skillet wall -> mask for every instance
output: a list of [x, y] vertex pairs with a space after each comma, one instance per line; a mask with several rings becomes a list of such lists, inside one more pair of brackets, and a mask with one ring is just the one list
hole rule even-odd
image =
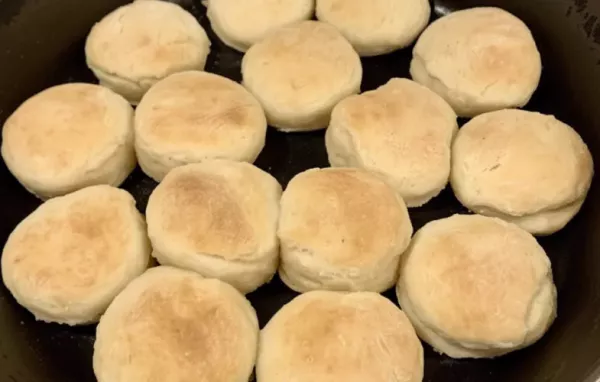
[[[600, 202], [597, 178], [583, 211], [563, 233], [540, 240], [545, 248], [550, 248], [559, 296], [559, 317], [546, 337], [532, 348], [492, 361], [454, 361], [427, 353], [426, 380], [431, 381], [594, 381], [599, 377], [600, 355]], [[543, 84], [528, 108], [552, 114], [576, 127], [588, 144], [598, 164], [600, 159], [600, 1], [594, 0], [436, 0], [433, 5], [437, 14], [477, 5], [496, 5], [507, 9], [525, 20], [532, 29], [540, 47], [544, 63]], [[94, 80], [83, 64], [83, 39], [94, 22], [125, 0], [0, 0], [0, 123], [27, 97], [48, 86], [68, 80]], [[94, 327], [72, 328], [36, 323], [28, 313], [17, 306], [4, 287], [0, 285], [0, 382], [93, 381], [91, 366]], [[262, 162], [284, 184], [296, 173], [306, 168], [324, 164], [324, 152], [320, 135], [306, 135], [302, 144], [289, 145], [289, 137], [270, 132], [268, 144], [275, 147]], [[39, 204], [21, 188], [1, 162], [0, 167], [0, 243], [4, 243], [13, 227]], [[280, 305], [292, 297], [278, 285], [273, 285], [251, 297], [263, 325]], [[221, 74], [229, 74], [235, 79], [240, 56], [224, 50], [219, 55]], [[137, 172], [128, 182], [144, 201], [153, 185]], [[370, 70], [365, 79], [369, 89], [381, 84], [390, 76], [385, 70]], [[441, 217], [438, 209], [425, 209], [415, 213], [417, 228], [431, 218]], [[386, 61], [388, 66], [394, 57], [369, 59], [368, 65], [373, 69]], [[199, 0], [179, 0], [188, 9], [200, 7]], [[271, 163], [282, 163], [271, 169]], [[445, 209], [443, 215], [453, 211]]]

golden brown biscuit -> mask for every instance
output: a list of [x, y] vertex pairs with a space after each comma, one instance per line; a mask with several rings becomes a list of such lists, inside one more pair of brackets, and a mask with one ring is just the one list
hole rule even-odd
[[542, 69], [541, 58], [531, 33], [526, 25], [516, 17], [502, 9], [490, 7], [483, 7], [457, 11], [435, 21], [421, 35], [414, 48], [410, 71], [414, 80], [428, 87], [446, 99], [460, 117], [470, 117], [486, 112], [513, 107], [520, 107], [526, 105], [539, 84]]
[[159, 80], [173, 73], [189, 70], [203, 70], [210, 50], [210, 42], [204, 30], [193, 16], [178, 5], [168, 1], [144, 0], [127, 4], [115, 10], [93, 26], [86, 42], [85, 49], [87, 64], [102, 84], [120, 94], [133, 104], [137, 104], [148, 89]]
[[291, 289], [301, 292], [318, 289], [345, 291], [364, 291], [381, 292], [393, 286], [397, 278], [397, 270], [401, 255], [408, 245], [412, 234], [412, 227], [404, 201], [390, 186], [378, 177], [363, 170], [342, 168], [311, 169], [298, 175], [290, 182], [282, 197], [278, 234], [281, 242], [281, 262], [278, 274]]
[[135, 147], [140, 165], [144, 172], [157, 181], [161, 181], [172, 168], [209, 159], [228, 159], [253, 163], [264, 146], [267, 127], [266, 117], [259, 103], [245, 88], [231, 80], [217, 75], [198, 71], [189, 71], [171, 75], [153, 86], [136, 109], [135, 122]]
[[115, 296], [133, 279], [142, 273], [149, 264], [151, 248], [146, 233], [146, 226], [141, 214], [136, 210], [134, 198], [125, 191], [104, 185], [85, 188], [69, 195], [52, 199], [44, 203], [16, 227], [9, 237], [2, 254], [2, 276], [5, 284], [18, 302], [33, 313], [38, 320], [74, 325], [96, 322]]
[[359, 56], [341, 34], [331, 25], [315, 21], [304, 21], [280, 29], [270, 34], [264, 39], [250, 48], [244, 57], [242, 63], [243, 83], [257, 98], [265, 110], [269, 124], [285, 132], [317, 130], [326, 128], [333, 108], [339, 101], [349, 95], [359, 92], [362, 76], [362, 68]]
[[42, 199], [64, 195], [88, 186], [99, 184], [120, 185], [135, 167], [136, 161], [133, 146], [133, 110], [126, 100], [106, 88], [92, 84], [72, 83], [49, 88], [28, 99], [6, 120], [2, 133], [2, 156], [9, 169], [24, 187]]
[[314, 0], [246, 0], [241, 2], [237, 0], [206, 0], [207, 15], [211, 23], [211, 27], [220, 40], [230, 47], [244, 53], [251, 46], [261, 40], [270, 33], [280, 28], [312, 17], [314, 10]]
[[428, 23], [431, 11], [429, 0], [317, 0], [316, 11], [317, 18], [321, 21], [329, 23], [339, 29], [361, 56], [374, 56], [388, 53], [412, 44]]
[[587, 147], [578, 134], [572, 128], [553, 117], [537, 113], [510, 109], [485, 114], [477, 117], [462, 127], [453, 145], [453, 158], [451, 182], [457, 198], [472, 211], [485, 215], [494, 216], [513, 222], [532, 233], [542, 235], [551, 234], [563, 228], [581, 208], [590, 187], [593, 175], [593, 160]]
[[329, 127], [326, 134], [326, 143], [329, 160], [332, 166], [341, 167], [358, 167], [380, 174], [397, 190], [409, 207], [421, 206], [440, 193], [447, 185], [450, 173], [450, 147], [454, 136], [458, 129], [456, 115], [448, 104], [439, 96], [421, 85], [406, 79], [396, 78], [375, 90], [348, 97], [339, 103], [334, 109]]
[[171, 171], [150, 196], [146, 212], [149, 236], [153, 246], [153, 256], [162, 264], [193, 270], [207, 277], [218, 278], [231, 284], [244, 293], [249, 293], [270, 280], [276, 271], [279, 254], [279, 245], [276, 234], [281, 186], [272, 176], [247, 163], [221, 160], [215, 160], [179, 167]]
[[476, 215], [455, 215], [449, 218], [431, 222], [418, 231], [403, 258], [397, 290], [400, 305], [415, 327], [420, 337], [440, 352], [454, 358], [489, 358], [498, 356], [529, 346], [541, 338], [556, 317], [556, 289], [553, 283], [551, 265], [542, 247], [538, 244], [533, 236], [515, 225], [499, 219]]
[[168, 267], [158, 267], [149, 270], [130, 284], [115, 300], [102, 318], [97, 328], [93, 362], [95, 374], [99, 382], [146, 382], [155, 381], [170, 382], [193, 381], [229, 382], [247, 382], [254, 366], [256, 356], [258, 336], [258, 324], [255, 312], [249, 302], [231, 286], [216, 279], [205, 279], [195, 273]]
[[283, 307], [269, 322], [261, 332], [256, 372], [258, 381], [265, 382], [295, 381], [300, 382], [325, 382], [334, 381], [357, 382], [386, 382], [390, 381], [419, 382], [423, 380], [423, 348], [405, 314], [391, 302], [378, 294], [369, 292], [349, 293], [314, 291], [299, 296]]

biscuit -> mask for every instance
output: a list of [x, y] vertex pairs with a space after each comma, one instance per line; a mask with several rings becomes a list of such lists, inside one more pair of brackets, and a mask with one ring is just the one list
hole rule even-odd
[[428, 223], [416, 233], [409, 249], [403, 257], [397, 289], [397, 295], [401, 306], [415, 327], [420, 337], [440, 352], [454, 358], [489, 358], [499, 356], [531, 345], [544, 335], [556, 316], [556, 290], [552, 278], [551, 264], [542, 247], [538, 244], [533, 236], [515, 225], [499, 219], [476, 215], [455, 215], [449, 218]]
[[6, 120], [2, 133], [2, 156], [9, 170], [26, 189], [42, 199], [46, 199], [67, 194], [88, 186], [102, 184], [117, 186], [121, 184], [135, 167], [136, 162], [133, 144], [133, 110], [126, 100], [106, 88], [95, 85], [79, 83], [72, 83], [49, 88], [28, 99]]
[[513, 222], [533, 234], [542, 235], [551, 234], [563, 228], [581, 208], [590, 187], [594, 170], [593, 159], [586, 145], [574, 129], [551, 116], [519, 110], [505, 110], [483, 114], [475, 118], [461, 128], [453, 145], [451, 184], [458, 199], [469, 209], [480, 214], [498, 217]]
[[341, 34], [331, 25], [316, 21], [305, 21], [281, 28], [250, 48], [245, 55], [242, 62], [243, 83], [257, 98], [265, 110], [269, 124], [277, 129], [288, 132], [317, 130], [326, 128], [333, 108], [339, 101], [349, 95], [359, 92], [362, 76], [362, 68], [359, 56]]
[[303, 292], [311, 290], [358, 291], [381, 292], [390, 288], [395, 284], [400, 256], [408, 246], [412, 232], [412, 227], [404, 201], [390, 186], [378, 177], [363, 170], [345, 168], [310, 169], [293, 178], [282, 196], [278, 234], [281, 245], [281, 261], [279, 272], [281, 279], [293, 290]]
[[314, 291], [299, 296], [283, 307], [269, 322], [260, 334], [259, 351], [256, 370], [258, 382], [294, 381], [299, 382], [359, 381], [382, 382], [394, 381], [419, 382], [423, 381], [423, 348], [412, 326], [404, 313], [390, 301], [375, 293], [366, 292], [350, 293]]
[[326, 134], [326, 145], [330, 164], [336, 167], [358, 167], [380, 174], [394, 187], [403, 198], [409, 208], [421, 206], [440, 193], [447, 185], [450, 173], [450, 150], [453, 137], [458, 129], [456, 116], [451, 107], [440, 97], [428, 89], [410, 80], [395, 78], [376, 90], [348, 97], [342, 101], [334, 108], [330, 124]]
[[179, 167], [171, 171], [150, 196], [146, 212], [149, 236], [153, 246], [153, 256], [162, 264], [195, 271], [206, 277], [217, 278], [229, 283], [244, 293], [249, 293], [270, 280], [276, 271], [279, 255], [279, 246], [276, 234], [281, 186], [273, 177], [250, 164], [221, 160], [215, 160]]
[[9, 237], [2, 254], [1, 263], [3, 281], [18, 302], [32, 313], [38, 320], [75, 325], [96, 322], [115, 296], [133, 279], [145, 271], [149, 263], [151, 249], [146, 233], [145, 222], [135, 206], [135, 199], [125, 191], [105, 185], [99, 185], [86, 188], [65, 196], [52, 199], [44, 203], [18, 225]]
[[92, 28], [86, 42], [85, 49], [87, 64], [99, 80], [101, 85], [107, 86], [124, 97], [133, 104], [137, 104], [148, 89], [159, 80], [173, 73], [189, 70], [203, 70], [210, 50], [210, 42], [204, 30], [192, 15], [178, 5], [167, 1], [147, 0], [134, 2], [123, 6], [106, 16]]
[[110, 306], [97, 327], [93, 359], [94, 372], [99, 382], [198, 381], [223, 382], [248, 382], [256, 357], [258, 337], [258, 323], [255, 311], [247, 300], [230, 285], [214, 279], [205, 279], [193, 272], [163, 266], [151, 269], [129, 284]]
[[282, 27], [311, 18], [314, 11], [314, 0], [246, 0], [241, 2], [236, 0], [209, 0], [207, 4], [207, 14], [214, 32], [226, 45], [241, 52], [247, 51], [249, 47], [261, 40], [270, 33]]
[[329, 23], [336, 27], [353, 46], [361, 56], [373, 56], [385, 54], [405, 47], [412, 44], [429, 22], [431, 8], [428, 0], [373, 0], [369, 1], [359, 0], [317, 0], [316, 7], [317, 18], [321, 21]]
[[264, 147], [267, 127], [266, 117], [259, 103], [245, 88], [231, 80], [217, 75], [198, 71], [190, 71], [174, 74], [159, 82], [144, 96], [136, 111], [135, 120], [135, 147], [139, 163], [144, 172], [159, 183], [172, 168], [209, 159], [227, 159], [239, 161], [253, 162]]
[[470, 117], [491, 111], [514, 107], [521, 107], [527, 104], [539, 84], [542, 69], [541, 58], [531, 33], [526, 25], [515, 16], [499, 8], [483, 7], [454, 12], [433, 22], [422, 34], [415, 45], [410, 70], [413, 79], [431, 89], [446, 99], [460, 117]]

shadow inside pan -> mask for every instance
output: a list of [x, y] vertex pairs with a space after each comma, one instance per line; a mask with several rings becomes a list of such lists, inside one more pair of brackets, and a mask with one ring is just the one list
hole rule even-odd
[[[439, 382], [522, 381], [592, 381], [600, 355], [600, 199], [595, 197], [598, 187], [595, 181], [589, 199], [578, 217], [564, 231], [540, 241], [552, 260], [555, 279], [559, 292], [558, 319], [544, 338], [532, 347], [495, 360], [454, 360], [437, 354], [426, 346], [425, 381]], [[544, 71], [540, 88], [526, 109], [553, 114], [576, 128], [588, 144], [596, 160], [600, 161], [600, 3], [581, 0], [513, 0], [499, 1], [441, 0], [434, 2], [434, 17], [462, 8], [480, 5], [495, 5], [505, 8], [523, 19], [532, 28], [543, 57]], [[83, 50], [84, 39], [92, 24], [124, 1], [118, 0], [89, 0], [84, 3], [73, 0], [14, 0], [0, 2], [0, 123], [24, 99], [48, 86], [73, 81], [96, 82], [85, 66]], [[0, 381], [27, 382], [65, 381], [93, 382], [92, 359], [95, 326], [73, 328], [36, 322], [30, 314], [18, 306], [4, 287], [0, 285]], [[257, 165], [273, 174], [284, 186], [296, 174], [308, 168], [328, 166], [323, 132], [295, 135], [269, 130], [266, 148], [257, 161]], [[40, 203], [17, 183], [2, 163], [0, 167], [0, 243], [4, 242], [14, 226]], [[212, 34], [199, 1], [181, 0], [181, 4], [199, 18], [214, 43], [206, 70], [240, 81], [240, 54], [226, 47]], [[364, 70], [363, 90], [375, 89], [393, 77], [408, 77], [410, 49], [392, 54], [363, 60]], [[276, 280], [248, 296], [258, 313], [261, 326], [284, 304], [296, 295]], [[416, 230], [428, 221], [464, 211], [448, 189], [423, 208], [410, 210]], [[156, 184], [137, 169], [122, 186], [136, 197], [140, 210], [144, 211], [150, 193]], [[385, 294], [394, 301], [393, 293]]]

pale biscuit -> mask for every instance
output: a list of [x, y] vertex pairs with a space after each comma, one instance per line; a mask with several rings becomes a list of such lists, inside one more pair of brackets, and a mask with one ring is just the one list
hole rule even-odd
[[369, 292], [349, 293], [314, 291], [299, 296], [283, 307], [269, 322], [261, 332], [256, 372], [258, 381], [267, 382], [295, 381], [300, 382], [328, 382], [333, 381], [356, 382], [387, 382], [391, 381], [418, 382], [423, 381], [423, 348], [411, 324], [404, 313], [390, 301], [378, 294]]
[[247, 0], [243, 1], [233, 0], [206, 0], [207, 13], [212, 28], [216, 35], [228, 46], [239, 51], [244, 52], [254, 44], [258, 42], [271, 32], [283, 27], [312, 17], [314, 10], [314, 0]]
[[349, 95], [359, 92], [362, 76], [362, 68], [359, 56], [341, 34], [331, 25], [316, 21], [304, 21], [277, 30], [249, 49], [242, 61], [242, 72], [244, 85], [255, 95], [265, 110], [269, 124], [280, 130], [287, 132], [316, 130], [326, 128], [333, 108], [339, 101]]
[[259, 103], [245, 88], [231, 80], [217, 75], [198, 71], [189, 71], [174, 74], [159, 82], [144, 96], [136, 111], [135, 118], [135, 147], [139, 163], [144, 172], [157, 181], [161, 181], [172, 168], [209, 159], [227, 159], [239, 161], [253, 162], [264, 147], [267, 127], [266, 117]]
[[1, 260], [3, 281], [18, 302], [32, 313], [39, 320], [76, 325], [96, 322], [116, 295], [133, 279], [145, 271], [150, 261], [150, 247], [143, 218], [136, 208], [134, 198], [125, 191], [104, 185], [86, 188], [66, 196], [54, 198], [44, 203], [16, 227], [9, 237], [3, 251]]
[[281, 186], [272, 176], [248, 163], [216, 160], [179, 167], [171, 171], [151, 195], [147, 207], [148, 233], [153, 246], [153, 255], [162, 265], [171, 265], [195, 271], [207, 277], [218, 278], [231, 284], [244, 293], [249, 293], [270, 280], [276, 271], [279, 255], [279, 245], [276, 234]]
[[361, 56], [373, 56], [385, 54], [405, 47], [412, 44], [428, 23], [432, 11], [428, 0], [317, 0], [316, 7], [316, 15], [319, 20], [333, 25], [346, 37]]
[[414, 48], [410, 71], [414, 80], [428, 87], [446, 99], [460, 117], [470, 117], [486, 112], [512, 107], [520, 107], [526, 105], [539, 84], [542, 69], [541, 58], [531, 33], [526, 25], [515, 16], [499, 8], [483, 7], [458, 11], [441, 18], [434, 22], [423, 32]]
[[377, 176], [360, 169], [337, 168], [307, 170], [292, 179], [282, 197], [278, 234], [281, 244], [281, 261], [279, 272], [281, 279], [292, 289], [299, 292], [312, 290], [359, 291], [382, 292], [393, 286], [397, 278], [397, 270], [401, 255], [408, 246], [412, 232], [412, 225], [404, 201], [391, 187]]
[[544, 335], [556, 316], [556, 289], [553, 282], [551, 264], [542, 247], [538, 244], [533, 236], [515, 225], [499, 219], [476, 215], [456, 215], [429, 223], [416, 233], [409, 249], [403, 257], [397, 291], [400, 305], [415, 327], [420, 337], [440, 352], [454, 358], [492, 358], [531, 345]]
[[72, 83], [49, 88], [28, 99], [6, 120], [2, 133], [2, 156], [9, 170], [26, 189], [43, 199], [64, 195], [88, 186], [102, 184], [117, 186], [121, 184], [135, 167], [136, 162], [133, 144], [133, 110], [126, 100], [106, 88], [92, 84]]
[[210, 50], [210, 42], [204, 30], [192, 15], [178, 5], [167, 1], [147, 0], [135, 2], [122, 6], [105, 17], [92, 28], [85, 45], [85, 52], [88, 67], [92, 70], [102, 85], [106, 86], [125, 97], [131, 104], [137, 104], [148, 89], [159, 80], [173, 73], [189, 70], [203, 70]]
[[258, 339], [258, 323], [255, 311], [247, 300], [230, 285], [214, 279], [205, 279], [195, 273], [164, 266], [151, 269], [135, 280], [115, 299], [101, 319], [97, 328], [93, 360], [94, 372], [99, 382], [144, 382], [153, 381], [170, 382], [193, 381], [228, 382], [248, 382], [255, 363]]
[[590, 187], [594, 172], [593, 159], [586, 145], [574, 129], [551, 116], [525, 111], [509, 109], [485, 114], [477, 117], [462, 127], [453, 144], [451, 184], [458, 199], [469, 209], [480, 214], [499, 217], [515, 223], [533, 234], [546, 235], [560, 230], [576, 215], [584, 201]]
[[450, 151], [452, 140], [458, 128], [455, 114], [450, 106], [440, 97], [428, 89], [412, 81], [405, 79], [392, 79], [385, 85], [376, 90], [348, 97], [342, 101], [334, 108], [330, 124], [326, 134], [326, 145], [330, 164], [337, 167], [358, 167], [380, 174], [397, 190], [409, 207], [421, 206], [440, 193], [447, 185], [450, 173]]

